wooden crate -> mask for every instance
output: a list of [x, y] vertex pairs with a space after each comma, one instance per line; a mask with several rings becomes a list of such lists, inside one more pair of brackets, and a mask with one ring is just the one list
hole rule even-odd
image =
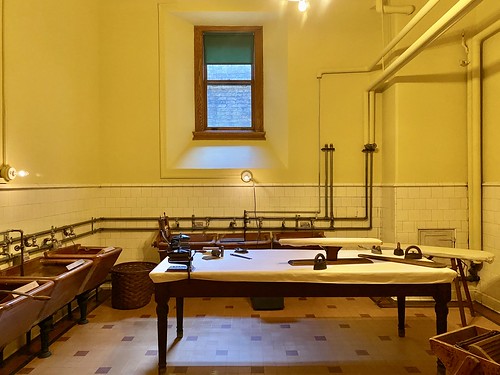
[[482, 350], [491, 352], [491, 338], [500, 339], [500, 334], [493, 336], [488, 336], [497, 333], [494, 331], [473, 325], [458, 330], [449, 332], [430, 338], [430, 345], [432, 350], [445, 366], [448, 374], [453, 375], [500, 375], [500, 364], [485, 355], [477, 355]]

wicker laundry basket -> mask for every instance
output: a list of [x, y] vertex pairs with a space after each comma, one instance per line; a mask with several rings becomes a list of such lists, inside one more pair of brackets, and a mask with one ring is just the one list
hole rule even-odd
[[158, 264], [150, 262], [127, 262], [115, 265], [111, 268], [112, 286], [112, 307], [116, 309], [120, 309], [124, 310], [140, 308], [148, 304], [154, 291], [154, 284], [149, 276], [150, 271]]

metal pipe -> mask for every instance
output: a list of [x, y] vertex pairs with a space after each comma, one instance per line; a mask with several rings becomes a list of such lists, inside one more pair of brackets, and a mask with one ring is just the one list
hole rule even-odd
[[62, 239], [60, 242], [63, 243], [70, 242], [74, 242], [74, 240], [85, 237], [95, 234], [100, 231], [99, 229], [97, 230], [93, 230], [78, 234], [72, 236], [67, 238]]
[[[64, 229], [72, 227], [74, 228], [93, 223], [95, 221], [93, 219], [89, 220], [83, 221], [68, 225], [66, 225], [59, 227], [53, 227], [52, 229], [48, 230], [41, 231], [33, 233], [27, 234], [27, 237], [38, 237], [56, 232], [62, 232]], [[14, 238], [11, 242], [16, 242], [20, 241], [20, 238]], [[10, 231], [3, 231], [5, 232], [0, 232], [0, 234], [7, 233]]]
[[324, 162], [325, 166], [324, 167], [324, 172], [325, 178], [324, 187], [325, 191], [324, 196], [324, 203], [325, 217], [328, 217], [328, 194], [329, 196], [328, 189], [328, 172], [329, 174], [328, 164], [329, 160], [328, 159], [328, 146], [326, 143], [324, 147], [320, 150], [324, 152], [325, 161], [324, 159]]
[[368, 144], [373, 143], [375, 143], [375, 123], [376, 119], [375, 115], [376, 111], [375, 104], [375, 92], [369, 90], [368, 95], [368, 120], [368, 125], [367, 123], [368, 129], [367, 128], [368, 137], [367, 142]]
[[329, 194], [330, 200], [329, 204], [330, 208], [329, 217], [331, 219], [333, 219], [334, 215], [333, 210], [333, 173], [334, 169], [333, 164], [333, 153], [335, 149], [333, 148], [333, 144], [330, 144], [329, 149], [330, 162], [329, 169], [329, 175], [330, 173], [329, 180], [329, 188], [330, 192]]
[[25, 275], [24, 268], [24, 252], [25, 248], [24, 241], [24, 234], [23, 230], [17, 229], [12, 229], [7, 232], [16, 232], [20, 233], [20, 244], [15, 246], [15, 250], [20, 250], [20, 259], [21, 257], [20, 264], [20, 275], [23, 276]]
[[481, 249], [483, 245], [482, 230], [483, 223], [482, 216], [482, 202], [483, 198], [482, 187], [483, 178], [482, 173], [482, 78], [483, 71], [482, 58], [483, 44], [485, 40], [500, 32], [500, 20], [493, 23], [477, 34], [473, 37], [471, 47], [471, 64], [467, 65], [468, 81], [467, 93], [468, 109], [469, 116], [467, 121], [468, 163], [468, 183], [469, 221], [469, 247]]
[[[125, 228], [117, 227], [105, 227], [99, 229], [99, 232], [116, 232], [120, 231], [127, 232], [135, 232], [148, 231], [146, 232], [158, 230], [158, 227], [129, 227]], [[181, 229], [184, 229], [189, 228], [190, 231], [205, 230], [207, 229], [204, 229], [192, 228], [191, 226], [184, 228]]]
[[[278, 211], [270, 210], [260, 210], [258, 211], [254, 211], [257, 213], [266, 213], [283, 214], [287, 214], [285, 213], [292, 214], [289, 212]], [[319, 212], [317, 211], [293, 211], [293, 213], [298, 214], [316, 214]], [[280, 217], [282, 217], [281, 215]]]
[[415, 57], [426, 47], [457, 22], [482, 0], [459, 0], [454, 6], [437, 21], [419, 38], [412, 44], [390, 65], [386, 69], [381, 75], [372, 82], [367, 91], [376, 91], [384, 82], [395, 74]]
[[330, 69], [322, 71], [319, 71], [316, 76], [317, 79], [321, 79], [323, 75], [337, 75], [348, 74], [369, 73], [371, 70], [367, 67], [361, 67], [359, 68], [347, 68], [341, 69], [343, 68], [335, 69]]
[[398, 42], [402, 40], [415, 26], [422, 18], [430, 12], [430, 10], [441, 0], [428, 0], [426, 4], [419, 10], [401, 30], [384, 48], [381, 53], [377, 57], [372, 64], [369, 65], [368, 70], [373, 71], [374, 69], [380, 61], [380, 60], [384, 58], [390, 50], [396, 46]]

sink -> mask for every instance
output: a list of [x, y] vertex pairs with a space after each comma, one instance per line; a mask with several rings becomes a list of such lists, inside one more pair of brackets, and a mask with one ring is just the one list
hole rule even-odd
[[27, 286], [31, 281], [36, 281], [38, 286], [35, 284], [33, 289], [25, 291], [30, 296], [51, 296], [55, 283], [51, 280], [31, 280], [27, 278], [21, 279], [15, 279], [1, 278], [0, 283], [0, 320], [0, 350], [3, 350], [6, 345], [27, 332], [40, 320], [41, 313], [48, 300], [37, 300], [27, 296], [19, 296], [15, 297], [12, 295], [2, 291], [13, 291], [19, 288]]
[[110, 270], [118, 258], [123, 248], [115, 247], [98, 247], [82, 246], [78, 244], [70, 246], [64, 247], [44, 252], [44, 257], [50, 259], [70, 259], [74, 260], [81, 259], [87, 259], [92, 260], [93, 263], [85, 281], [78, 294], [94, 289], [104, 282]]
[[52, 281], [54, 285], [50, 300], [44, 304], [39, 315], [39, 324], [41, 332], [42, 348], [39, 357], [47, 357], [51, 355], [48, 349], [48, 333], [52, 324], [52, 315], [58, 310], [68, 304], [78, 295], [80, 290], [86, 279], [88, 272], [92, 265], [92, 261], [87, 259], [81, 259], [77, 260], [69, 259], [47, 259], [43, 257], [39, 257], [24, 262], [24, 276], [20, 276], [21, 265], [16, 265], [0, 270], [0, 282], [7, 280], [31, 280]]
[[87, 259], [93, 262], [91, 267], [87, 274], [85, 281], [78, 292], [77, 299], [80, 309], [80, 315], [79, 324], [84, 324], [88, 322], [86, 318], [87, 303], [89, 292], [97, 287], [104, 282], [108, 274], [118, 258], [123, 248], [115, 247], [104, 247], [82, 246], [79, 243], [74, 245], [51, 250], [44, 253], [45, 259], [68, 259], [72, 260]]
[[68, 270], [69, 265], [76, 262], [70, 259], [48, 259], [40, 257], [24, 261], [24, 270], [25, 276], [20, 276], [20, 265], [11, 266], [0, 271], [0, 282], [4, 277], [21, 279], [25, 278], [41, 280], [52, 280], [55, 284], [51, 300], [47, 303], [42, 311], [42, 319], [51, 315], [59, 309], [73, 300], [79, 292], [86, 279], [88, 272], [92, 265], [92, 261], [83, 259], [79, 263], [76, 267]]

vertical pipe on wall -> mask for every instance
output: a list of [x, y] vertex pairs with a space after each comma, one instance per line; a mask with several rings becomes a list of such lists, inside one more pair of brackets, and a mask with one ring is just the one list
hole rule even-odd
[[468, 85], [467, 89], [468, 95], [468, 124], [467, 128], [468, 150], [468, 190], [469, 212], [469, 247], [478, 249], [482, 248], [482, 158], [482, 50], [483, 42], [493, 35], [500, 32], [500, 21], [496, 22], [473, 37], [471, 47], [471, 64], [468, 65]]
[[368, 124], [368, 142], [366, 143], [375, 143], [375, 92], [371, 90], [368, 94], [369, 121]]
[[328, 182], [329, 170], [328, 145], [326, 143], [325, 146], [323, 150], [325, 154], [325, 184], [324, 182], [325, 190], [325, 218], [327, 218], [329, 214], [328, 209], [328, 203], [330, 198], [331, 200], [331, 197], [329, 198]]
[[330, 193], [329, 191], [330, 201], [330, 211], [329, 215], [330, 219], [333, 219], [334, 215], [333, 210], [333, 182], [334, 166], [333, 168], [334, 162], [333, 164], [334, 158], [334, 151], [333, 144], [331, 144], [330, 143], [328, 152], [329, 152], [330, 159], [329, 164], [330, 162], [329, 171], [330, 177], [329, 181], [329, 185]]
[[469, 218], [469, 247], [476, 249], [482, 248], [482, 173], [481, 116], [482, 109], [481, 86], [481, 48], [482, 40], [479, 38], [474, 38], [471, 47], [471, 64], [468, 65], [467, 78], [467, 103], [468, 107], [467, 136], [468, 160], [468, 187], [467, 192], [468, 196], [469, 208], [468, 212]]
[[5, 77], [4, 70], [4, 33], [5, 29], [4, 24], [4, 0], [0, 0], [1, 1], [0, 8], [0, 23], [1, 21], [0, 30], [1, 33], [0, 38], [0, 65], [0, 105], [1, 105], [0, 112], [0, 124], [1, 130], [0, 135], [1, 139], [0, 145], [2, 149], [2, 162], [0, 165], [7, 163], [6, 156], [6, 144], [5, 113], [5, 85], [4, 81]]

